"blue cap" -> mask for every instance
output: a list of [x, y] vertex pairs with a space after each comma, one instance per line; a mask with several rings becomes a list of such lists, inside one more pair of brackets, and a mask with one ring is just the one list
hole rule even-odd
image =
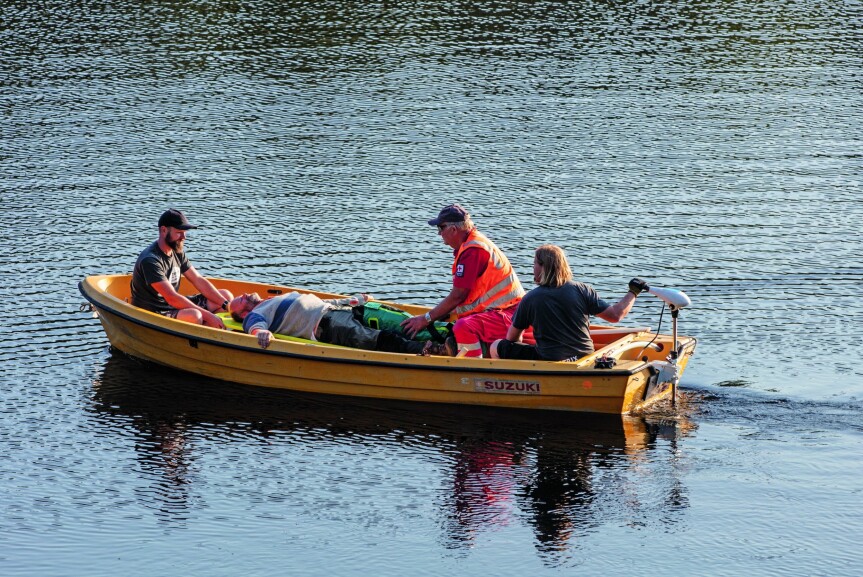
[[429, 220], [427, 224], [434, 226], [450, 223], [460, 223], [465, 221], [469, 215], [467, 211], [458, 204], [452, 204], [443, 208], [438, 214], [437, 218]]

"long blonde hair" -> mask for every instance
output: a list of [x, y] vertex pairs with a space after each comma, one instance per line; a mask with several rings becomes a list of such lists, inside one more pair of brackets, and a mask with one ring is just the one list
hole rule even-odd
[[556, 288], [561, 286], [572, 279], [572, 273], [567, 261], [566, 255], [563, 249], [557, 245], [546, 244], [537, 248], [535, 252], [535, 257], [542, 269], [538, 285]]

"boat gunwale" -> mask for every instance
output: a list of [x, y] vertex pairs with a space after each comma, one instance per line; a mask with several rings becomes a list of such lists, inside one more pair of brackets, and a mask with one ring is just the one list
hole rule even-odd
[[[472, 367], [461, 364], [457, 366], [416, 364], [403, 361], [397, 362], [339, 357], [327, 357], [267, 349], [263, 349], [258, 346], [244, 346], [165, 328], [127, 314], [118, 307], [112, 307], [96, 300], [84, 290], [86, 280], [78, 282], [79, 291], [90, 304], [100, 310], [105, 311], [135, 324], [157, 332], [214, 346], [258, 354], [332, 363], [387, 367], [394, 369], [481, 373], [492, 373], [526, 375], [540, 375], [554, 377], [581, 376], [631, 376], [644, 370], [650, 364], [643, 361], [637, 365], [628, 369], [616, 368], [607, 369], [575, 368], [568, 370], [560, 368], [560, 363], [554, 363], [555, 371], [539, 368], [487, 367]], [[112, 294], [93, 286], [94, 291], [98, 294], [117, 299]], [[132, 306], [118, 299], [118, 302]], [[324, 345], [316, 345], [332, 350]]]

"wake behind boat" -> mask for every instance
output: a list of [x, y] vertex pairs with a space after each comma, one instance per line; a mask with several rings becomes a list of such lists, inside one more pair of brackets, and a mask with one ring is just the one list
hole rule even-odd
[[[629, 328], [591, 325], [591, 334], [596, 352], [573, 362], [521, 361], [479, 358], [423, 356], [345, 348], [297, 338], [281, 338], [262, 350], [256, 338], [236, 330], [221, 330], [182, 322], [130, 305], [130, 275], [102, 275], [85, 277], [78, 288], [97, 314], [113, 348], [135, 357], [185, 371], [236, 383], [326, 394], [417, 401], [517, 408], [628, 414], [671, 395], [696, 346], [695, 338], [677, 335], [677, 311], [690, 303], [683, 293], [666, 289], [649, 290], [670, 305], [675, 320], [673, 335], [654, 334], [649, 327]], [[216, 288], [225, 288], [236, 294], [256, 292], [266, 298], [295, 291], [314, 294], [324, 299], [341, 298], [345, 295], [244, 281], [210, 278]], [[429, 308], [399, 303], [384, 303], [420, 316]], [[196, 292], [183, 278], [180, 291], [183, 295]]]

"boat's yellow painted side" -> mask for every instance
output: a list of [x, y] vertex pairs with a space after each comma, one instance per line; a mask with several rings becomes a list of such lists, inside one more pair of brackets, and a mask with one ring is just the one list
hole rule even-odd
[[[379, 398], [520, 408], [623, 413], [643, 403], [651, 370], [645, 362], [633, 358], [637, 350], [625, 352], [613, 369], [593, 369], [593, 356], [574, 363], [560, 363], [420, 356], [378, 352], [283, 340], [274, 341], [268, 349], [260, 349], [255, 338], [239, 332], [223, 331], [176, 321], [129, 305], [129, 275], [90, 276], [80, 284], [81, 292], [94, 306], [112, 346], [130, 355], [186, 371], [237, 383], [319, 393]], [[230, 289], [234, 294], [257, 292], [263, 296], [300, 289], [211, 278], [217, 287]], [[647, 341], [655, 335], [643, 331], [624, 335], [604, 350], [632, 341]], [[656, 340], [665, 343], [665, 352], [647, 351], [648, 360], [659, 360], [668, 355], [670, 337], [661, 334]], [[694, 349], [694, 339], [680, 337], [686, 344], [680, 364], [683, 370]], [[400, 307], [416, 314], [429, 309], [398, 303]], [[324, 298], [343, 295], [314, 292]], [[667, 388], [649, 401], [667, 394]]]

